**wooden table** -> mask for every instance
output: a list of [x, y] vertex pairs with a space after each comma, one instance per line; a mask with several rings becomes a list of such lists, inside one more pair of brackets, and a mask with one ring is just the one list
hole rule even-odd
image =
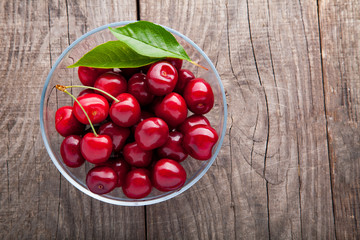
[[[360, 234], [360, 89], [360, 2], [356, 0], [257, 0], [177, 1], [137, 0], [99, 0], [59, 1], [3, 0], [0, 4], [0, 84], [0, 239], [66, 239], [271, 239], [360, 239]], [[226, 90], [229, 111], [227, 130], [222, 149], [215, 163], [201, 180], [187, 192], [169, 201], [146, 207], [123, 207], [110, 205], [94, 200], [78, 191], [62, 177], [51, 161], [44, 147], [39, 128], [39, 112], [40, 94], [48, 72], [62, 51], [76, 39], [89, 30], [110, 22], [137, 19], [148, 20], [171, 27], [193, 39], [208, 55], [215, 64]]]

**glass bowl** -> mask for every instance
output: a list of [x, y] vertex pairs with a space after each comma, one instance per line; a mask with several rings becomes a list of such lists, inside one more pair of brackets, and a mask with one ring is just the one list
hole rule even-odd
[[[82, 36], [74, 42], [62, 53], [53, 66], [47, 77], [41, 96], [40, 117], [40, 123], [41, 131], [45, 146], [52, 161], [63, 176], [74, 186], [84, 193], [98, 200], [112, 204], [126, 206], [137, 206], [148, 205], [161, 202], [172, 198], [180, 194], [188, 189], [198, 181], [207, 171], [214, 162], [223, 142], [226, 128], [227, 108], [224, 89], [218, 73], [213, 64], [203, 51], [192, 41], [177, 31], [164, 27], [175, 36], [179, 42], [184, 48], [192, 60], [207, 68], [207, 71], [185, 61], [184, 60], [183, 67], [192, 71], [196, 77], [200, 77], [206, 79], [210, 84], [214, 92], [215, 102], [213, 109], [205, 115], [209, 120], [212, 126], [218, 133], [219, 139], [215, 146], [214, 146], [211, 159], [205, 161], [201, 161], [193, 159], [189, 156], [186, 160], [181, 163], [187, 173], [187, 180], [183, 187], [174, 191], [166, 192], [161, 192], [153, 188], [151, 194], [142, 199], [129, 199], [123, 193], [121, 188], [117, 188], [108, 194], [100, 195], [95, 194], [88, 190], [85, 182], [86, 174], [94, 165], [87, 162], [80, 167], [75, 169], [67, 167], [63, 162], [60, 153], [60, 146], [63, 139], [55, 130], [55, 113], [57, 109], [63, 106], [73, 104], [72, 99], [66, 94], [56, 90], [54, 86], [57, 84], [66, 85], [73, 85], [80, 84], [77, 74], [77, 68], [73, 69], [67, 68], [87, 52], [96, 46], [110, 40], [116, 40], [114, 36], [109, 32], [108, 27], [117, 27], [125, 25], [132, 22], [118, 22], [102, 26], [87, 33]], [[73, 88], [70, 89], [75, 96], [83, 89]]]

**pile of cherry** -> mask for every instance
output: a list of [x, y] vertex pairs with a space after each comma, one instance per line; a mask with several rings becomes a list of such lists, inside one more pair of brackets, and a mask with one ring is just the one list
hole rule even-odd
[[[153, 187], [161, 191], [171, 191], [181, 188], [186, 180], [186, 172], [180, 163], [186, 159], [188, 155], [198, 160], [207, 160], [211, 158], [212, 150], [218, 139], [218, 135], [204, 115], [210, 111], [214, 104], [214, 96], [210, 84], [201, 78], [196, 78], [192, 72], [186, 69], [182, 69], [182, 60], [174, 59], [169, 59], [136, 69], [102, 69], [83, 67], [79, 67], [78, 72], [79, 79], [84, 86], [89, 86], [103, 91], [88, 89], [83, 90], [77, 97], [79, 104], [75, 101], [73, 106], [65, 106], [58, 109], [55, 116], [55, 124], [57, 132], [65, 137], [61, 145], [61, 155], [64, 163], [69, 167], [73, 168], [80, 167], [86, 160], [95, 166], [87, 173], [86, 182], [88, 189], [97, 194], [106, 194], [117, 187], [121, 187], [125, 195], [130, 198], [137, 199], [145, 197], [150, 193]], [[188, 108], [193, 114], [188, 118]], [[114, 96], [113, 98], [103, 92]]]

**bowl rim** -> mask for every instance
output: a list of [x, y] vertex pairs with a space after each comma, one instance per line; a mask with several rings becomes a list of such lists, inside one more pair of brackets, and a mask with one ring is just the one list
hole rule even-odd
[[204, 58], [214, 72], [220, 86], [222, 96], [224, 112], [223, 126], [219, 142], [215, 151], [209, 162], [201, 172], [185, 186], [178, 190], [159, 198], [144, 200], [138, 199], [140, 200], [127, 201], [117, 200], [110, 198], [105, 195], [96, 195], [73, 179], [60, 165], [52, 151], [46, 136], [44, 125], [44, 108], [46, 89], [55, 70], [66, 54], [76, 45], [84, 39], [93, 34], [111, 27], [122, 26], [137, 21], [121, 21], [107, 24], [94, 29], [84, 34], [77, 39], [62, 52], [52, 67], [47, 77], [42, 91], [40, 105], [40, 124], [41, 134], [47, 151], [52, 161], [60, 173], [64, 177], [74, 186], [82, 192], [100, 201], [116, 205], [127, 206], [140, 206], [149, 205], [162, 202], [170, 199], [181, 194], [194, 185], [199, 180], [200, 180], [209, 169], [215, 160], [222, 146], [226, 130], [227, 120], [227, 106], [224, 88], [219, 75], [212, 62], [201, 48], [190, 39], [179, 32], [168, 27], [160, 25], [170, 32], [182, 38], [192, 45]]

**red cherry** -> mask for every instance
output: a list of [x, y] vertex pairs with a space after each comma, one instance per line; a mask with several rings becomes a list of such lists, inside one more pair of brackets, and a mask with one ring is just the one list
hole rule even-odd
[[56, 111], [55, 118], [55, 127], [58, 133], [63, 136], [65, 137], [71, 135], [78, 135], [82, 134], [86, 126], [79, 122], [73, 113], [73, 107], [69, 106], [63, 106]]
[[135, 134], [134, 135], [135, 139], [138, 144], [139, 147], [145, 150], [151, 150], [162, 146], [166, 142], [168, 137], [169, 131], [168, 124], [167, 126], [166, 122], [159, 118], [150, 118], [146, 119], [139, 123], [135, 130]]
[[177, 162], [173, 160], [169, 159], [160, 159], [155, 165], [152, 171], [151, 177], [153, 185], [155, 188], [161, 191], [170, 191], [175, 190], [181, 188], [184, 184], [186, 180], [186, 172], [182, 166]]
[[129, 128], [125, 128], [118, 126], [112, 122], [108, 122], [100, 126], [99, 130], [98, 131], [99, 134], [106, 135], [110, 136], [113, 146], [113, 151], [117, 151], [116, 152], [120, 151], [123, 147], [126, 141], [130, 134], [130, 130]]
[[135, 74], [140, 72], [140, 69], [138, 68], [121, 68], [121, 74], [128, 79]]
[[147, 64], [149, 65], [142, 66], [140, 69], [141, 72], [145, 74], [147, 74], [148, 71], [153, 64]]
[[182, 94], [185, 87], [189, 81], [195, 78], [194, 74], [189, 70], [185, 69], [182, 69], [178, 71], [178, 81], [174, 90], [174, 91], [179, 93]]
[[109, 113], [111, 118], [113, 122], [119, 126], [124, 127], [129, 127], [135, 124], [139, 121], [141, 112], [140, 106], [136, 99], [130, 94], [126, 93], [122, 93], [116, 97], [119, 101], [118, 103], [114, 102], [111, 107]]
[[130, 166], [125, 160], [120, 157], [121, 158], [112, 159], [106, 162], [105, 165], [108, 166], [109, 166], [117, 173], [118, 179], [116, 187], [120, 187], [124, 184], [127, 173], [130, 171]]
[[91, 192], [98, 194], [105, 194], [111, 192], [116, 186], [117, 182], [117, 178], [118, 178], [116, 173], [111, 167], [105, 166], [95, 166], [95, 167], [91, 169], [88, 173], [86, 177], [86, 182], [87, 186]]
[[211, 158], [213, 145], [214, 146], [218, 140], [218, 136], [216, 132], [212, 127], [204, 125], [197, 125], [192, 127], [184, 134], [183, 145], [185, 149], [189, 154], [189, 155], [198, 160], [207, 160]]
[[85, 160], [82, 155], [80, 149], [80, 147], [81, 137], [76, 135], [70, 135], [65, 138], [62, 143], [60, 148], [60, 152], [64, 163], [69, 167], [74, 168], [80, 167], [84, 162]]
[[176, 68], [168, 62], [162, 61], [163, 62], [158, 62], [152, 65], [148, 72], [147, 73], [147, 85], [151, 93], [157, 96], [160, 96], [165, 95], [171, 92], [172, 92], [176, 85], [178, 77], [178, 74]]
[[[99, 123], [103, 121], [107, 118], [109, 110], [109, 106], [108, 102], [103, 96], [96, 94], [87, 94], [77, 98], [77, 99], [80, 103], [88, 115], [92, 123], [95, 124]], [[83, 111], [79, 105], [75, 101], [74, 103], [74, 114], [77, 119], [82, 123], [85, 124], [89, 124], [89, 123]]]
[[[113, 96], [118, 96], [118, 95], [127, 91], [127, 82], [125, 78], [121, 75], [113, 72], [109, 72], [101, 75], [97, 78], [94, 84], [94, 87], [104, 91], [108, 93]], [[100, 92], [96, 91], [99, 94], [103, 95], [108, 101], [112, 101], [112, 98], [111, 98]]]
[[146, 75], [142, 73], [135, 73], [130, 79], [128, 83], [128, 93], [129, 93], [135, 97], [138, 101], [140, 105], [146, 105], [150, 103], [151, 103], [154, 98], [154, 95], [150, 93], [148, 88], [146, 84]]
[[164, 60], [170, 63], [170, 64], [174, 66], [177, 70], [178, 71], [182, 68], [183, 60], [181, 59], [171, 58], [167, 58]]
[[152, 113], [155, 113], [156, 110], [164, 98], [164, 96], [156, 96], [152, 102], [152, 103], [148, 105], [147, 110]]
[[145, 119], [153, 117], [154, 117], [156, 116], [152, 113], [145, 111], [141, 111], [140, 119], [139, 122], [131, 127], [131, 131], [134, 133], [137, 126], [137, 125]]
[[164, 145], [157, 149], [157, 155], [161, 158], [169, 158], [179, 162], [185, 160], [188, 155], [182, 145], [183, 138], [183, 134], [179, 132], [175, 131], [169, 133], [169, 136], [167, 141]]
[[78, 75], [80, 80], [83, 85], [88, 86], [94, 86], [95, 81], [99, 75], [100, 75], [105, 72], [110, 71], [112, 70], [110, 69], [103, 69], [87, 67], [80, 66], [78, 69]]
[[183, 123], [179, 125], [177, 129], [184, 134], [193, 126], [198, 125], [204, 125], [211, 126], [209, 121], [205, 116], [201, 115], [193, 115], [188, 117], [187, 117]]
[[91, 163], [96, 164], [102, 163], [107, 161], [109, 158], [111, 154], [112, 150], [112, 142], [110, 137], [106, 135], [100, 135], [96, 136], [92, 133], [87, 133], [83, 138], [80, 144], [81, 153], [86, 160]]
[[182, 96], [177, 93], [173, 92], [165, 96], [165, 97], [162, 101], [155, 109], [155, 115], [160, 118], [161, 118], [171, 127], [175, 127], [180, 124], [186, 119], [187, 115], [187, 107], [185, 101]]
[[196, 78], [188, 82], [184, 89], [183, 95], [189, 110], [196, 114], [204, 114], [210, 111], [212, 108], [214, 104], [214, 95], [211, 87], [209, 83], [207, 83], [204, 79], [200, 78]]
[[152, 189], [152, 185], [150, 179], [148, 175], [148, 171], [144, 170], [146, 169], [135, 169], [130, 171], [127, 175], [125, 179], [125, 182], [122, 188], [125, 195], [130, 198], [134, 199], [138, 199], [143, 198], [150, 194], [150, 193]]
[[83, 90], [78, 94], [77, 98], [84, 95], [92, 93], [95, 93], [95, 91], [91, 89], [85, 89]]
[[146, 167], [151, 163], [152, 159], [152, 151], [149, 151], [141, 149], [136, 142], [135, 142], [124, 145], [123, 154], [125, 160], [131, 165], [137, 167]]

